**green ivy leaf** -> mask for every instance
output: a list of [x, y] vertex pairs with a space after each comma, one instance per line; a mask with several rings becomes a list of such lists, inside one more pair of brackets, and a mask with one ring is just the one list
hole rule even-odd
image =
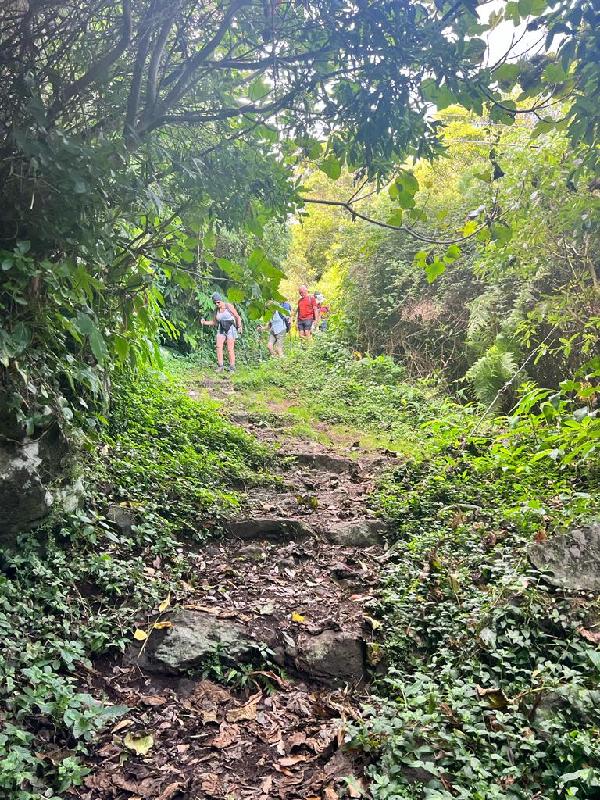
[[513, 230], [508, 224], [502, 223], [495, 223], [491, 229], [491, 236], [494, 241], [498, 242], [498, 244], [503, 245], [510, 241], [513, 235]]
[[227, 298], [231, 303], [237, 303], [241, 302], [246, 299], [246, 294], [245, 290], [240, 287], [229, 287], [227, 291]]
[[462, 254], [461, 248], [456, 244], [452, 244], [448, 246], [446, 252], [445, 257], [447, 261], [454, 261], [459, 258]]
[[428, 283], [432, 283], [440, 276], [446, 271], [446, 265], [442, 260], [436, 259], [430, 264], [425, 264], [425, 272]]
[[390, 225], [400, 227], [402, 226], [403, 218], [403, 209], [396, 209], [386, 222]]

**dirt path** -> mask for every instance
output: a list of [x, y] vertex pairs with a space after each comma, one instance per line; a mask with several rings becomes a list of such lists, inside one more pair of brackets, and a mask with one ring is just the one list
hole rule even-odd
[[[104, 689], [115, 703], [128, 705], [132, 710], [106, 733], [96, 751], [94, 771], [73, 795], [84, 800], [167, 800], [301, 798], [308, 800], [368, 796], [360, 756], [342, 747], [348, 727], [366, 694], [370, 669], [377, 663], [378, 647], [369, 610], [384, 554], [384, 528], [367, 505], [375, 474], [387, 465], [386, 456], [350, 448], [344, 453], [289, 437], [282, 420], [265, 421], [239, 409], [239, 403], [224, 402], [223, 411], [261, 440], [279, 445], [284, 456], [274, 456], [273, 466], [282, 476], [280, 487], [250, 489], [238, 518], [227, 523], [228, 535], [190, 556], [192, 573], [200, 576], [178, 608], [159, 617], [166, 625], [129, 652], [123, 662], [91, 676], [95, 687]], [[213, 397], [227, 400], [234, 388], [226, 380], [208, 380], [205, 385]], [[150, 746], [145, 756], [132, 752]]]

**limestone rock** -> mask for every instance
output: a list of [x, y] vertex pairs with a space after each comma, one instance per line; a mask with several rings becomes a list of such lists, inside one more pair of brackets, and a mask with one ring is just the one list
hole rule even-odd
[[200, 666], [216, 654], [225, 662], [236, 663], [246, 660], [256, 648], [256, 642], [251, 638], [243, 625], [234, 621], [221, 619], [204, 612], [185, 610], [176, 614], [172, 619], [172, 626], [155, 647], [150, 639], [147, 649], [148, 653], [142, 666], [152, 671], [180, 674]]
[[351, 520], [349, 521], [335, 523], [329, 526], [324, 532], [325, 537], [330, 541], [334, 543], [350, 547], [369, 547], [375, 545], [383, 545], [388, 528], [387, 524], [379, 520]]
[[570, 591], [587, 591], [600, 593], [600, 523], [593, 523], [587, 526], [574, 529], [562, 535], [557, 535], [546, 541], [532, 544], [529, 549], [529, 558], [534, 567], [544, 574], [545, 579], [552, 585]]
[[120, 529], [122, 533], [127, 534], [131, 533], [133, 527], [136, 523], [136, 516], [134, 511], [130, 508], [116, 504], [111, 504], [108, 509], [107, 514], [107, 519], [116, 525]]
[[277, 519], [267, 518], [259, 518], [257, 519], [233, 520], [227, 523], [228, 533], [232, 536], [246, 540], [255, 540], [264, 539], [274, 541], [300, 541], [313, 537], [312, 529], [299, 520], [291, 518], [281, 518]]
[[313, 679], [337, 683], [360, 683], [365, 677], [366, 646], [364, 640], [354, 633], [349, 631], [342, 631], [326, 630], [316, 636], [302, 635], [298, 642], [298, 654], [296, 658], [296, 667]]
[[53, 502], [53, 497], [46, 487], [42, 478], [43, 464], [37, 440], [20, 445], [0, 445], [0, 547], [13, 545], [16, 534], [27, 529], [33, 524], [41, 520], [49, 511]]

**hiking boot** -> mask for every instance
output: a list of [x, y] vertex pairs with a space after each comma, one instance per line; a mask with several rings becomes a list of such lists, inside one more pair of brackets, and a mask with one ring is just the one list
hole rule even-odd
[[219, 373], [225, 372], [224, 371], [224, 366], [222, 365], [218, 365], [216, 368], [216, 372]]
[[228, 370], [230, 373], [234, 373], [235, 371], [235, 367], [230, 365], [228, 368]]

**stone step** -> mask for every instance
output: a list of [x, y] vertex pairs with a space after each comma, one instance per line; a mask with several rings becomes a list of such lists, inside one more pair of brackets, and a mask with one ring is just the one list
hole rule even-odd
[[245, 540], [294, 541], [300, 541], [308, 539], [314, 536], [313, 529], [300, 520], [292, 518], [255, 518], [227, 521], [226, 530], [231, 536]]
[[313, 635], [301, 630], [292, 636], [290, 630], [284, 633], [279, 627], [269, 630], [264, 628], [256, 635], [248, 625], [229, 619], [224, 619], [204, 611], [182, 610], [171, 615], [171, 628], [153, 632], [143, 647], [138, 642], [130, 647], [125, 660], [149, 672], [170, 675], [185, 675], [201, 669], [216, 658], [228, 666], [265, 660], [265, 649], [271, 652], [273, 661], [291, 672], [315, 682], [338, 685], [362, 683], [366, 678], [366, 642], [357, 630], [323, 630]]

